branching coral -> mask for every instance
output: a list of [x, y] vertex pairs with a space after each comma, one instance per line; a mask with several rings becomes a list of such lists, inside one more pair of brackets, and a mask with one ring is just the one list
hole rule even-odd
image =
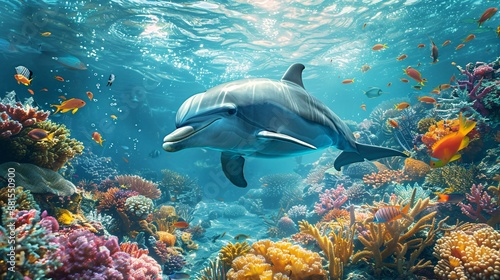
[[430, 173], [426, 177], [424, 185], [429, 185], [434, 187], [445, 188], [444, 193], [466, 193], [475, 181], [474, 179], [478, 169], [474, 166], [472, 166], [467, 169], [462, 166], [451, 164], [449, 164], [440, 168], [432, 169]]
[[165, 169], [160, 171], [162, 172], [163, 176], [161, 183], [161, 186], [166, 189], [166, 194], [170, 195], [170, 200], [184, 203], [190, 205], [194, 205], [198, 203], [201, 199], [201, 190], [199, 186], [196, 181], [187, 176], [171, 170]]
[[323, 193], [319, 194], [319, 203], [315, 203], [314, 207], [314, 211], [319, 215], [321, 215], [330, 210], [336, 208], [340, 208], [347, 200], [347, 196], [344, 195], [345, 190], [343, 184], [338, 184], [336, 189], [326, 189]]
[[158, 188], [158, 184], [148, 180], [136, 175], [118, 175], [120, 176], [115, 176], [115, 180], [120, 184], [118, 185], [124, 186], [128, 189], [146, 197], [152, 199], [157, 199], [161, 196], [161, 192]]
[[498, 268], [500, 264], [500, 233], [489, 226], [484, 224], [471, 224], [467, 223], [459, 227], [452, 231], [447, 232], [445, 236], [437, 240], [436, 246], [434, 248], [434, 254], [439, 260], [434, 269], [435, 274], [441, 279], [496, 279], [500, 278], [500, 271]]
[[[407, 277], [412, 274], [421, 269], [431, 267], [431, 262], [419, 258], [424, 249], [429, 246], [434, 242], [435, 234], [440, 229], [442, 224], [446, 219], [441, 221], [437, 226], [434, 217], [437, 213], [433, 212], [424, 216], [419, 219], [415, 219], [429, 204], [429, 198], [417, 202], [414, 207], [409, 210], [408, 214], [416, 223], [411, 227], [413, 222], [408, 219], [401, 219], [388, 223], [375, 223], [371, 221], [367, 221], [363, 224], [364, 232], [358, 236], [359, 241], [365, 246], [364, 250], [356, 253], [352, 259], [353, 264], [363, 259], [373, 259], [373, 268], [376, 275], [380, 275], [383, 268], [396, 268], [397, 272], [400, 277]], [[414, 236], [424, 230], [428, 230], [424, 239]]]
[[250, 247], [249, 245], [246, 241], [242, 243], [236, 243], [234, 244], [230, 242], [220, 249], [219, 253], [219, 257], [218, 257], [226, 269], [226, 270], [229, 269], [234, 260], [235, 259], [240, 256], [244, 255], [249, 252], [251, 248]]
[[[1, 207], [0, 215], [9, 211], [9, 209], [24, 210], [29, 210], [34, 209], [39, 210], [38, 206], [29, 190], [24, 190], [23, 187], [18, 187], [12, 188], [6, 187], [1, 189], [0, 190], [0, 209]], [[12, 194], [15, 200], [14, 205], [9, 205], [9, 197], [12, 197]]]
[[[492, 226], [499, 222], [499, 217], [494, 215], [498, 213], [500, 207], [495, 203], [494, 203], [490, 195], [484, 190], [484, 186], [481, 184], [473, 184], [471, 188], [471, 192], [466, 194], [466, 199], [470, 203], [466, 204], [462, 202], [458, 203], [458, 205], [463, 213], [475, 221], [478, 221], [483, 223], [488, 222], [489, 225]], [[485, 218], [485, 214], [489, 215], [492, 219]]]
[[29, 98], [26, 102], [22, 103], [16, 101], [16, 95], [14, 91], [12, 91], [5, 96], [0, 102], [0, 139], [7, 139], [12, 136], [18, 134], [23, 128], [31, 126], [37, 122], [46, 121], [51, 112], [39, 110], [38, 107], [32, 107], [33, 98]]
[[288, 242], [273, 242], [269, 240], [262, 240], [252, 244], [252, 250], [247, 254], [236, 258], [232, 263], [232, 267], [227, 274], [228, 279], [234, 279], [241, 280], [246, 279], [250, 280], [267, 279], [275, 279], [272, 277], [283, 277], [277, 279], [291, 279], [295, 280], [302, 279], [326, 279], [326, 274], [321, 265], [322, 259], [318, 254], [304, 249], [298, 245], [294, 245]]

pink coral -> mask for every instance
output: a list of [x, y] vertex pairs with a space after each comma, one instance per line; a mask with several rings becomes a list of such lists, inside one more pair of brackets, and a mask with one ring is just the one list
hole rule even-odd
[[5, 139], [10, 137], [19, 133], [23, 127], [30, 126], [37, 122], [46, 121], [50, 113], [49, 111], [38, 110], [38, 108], [25, 104], [18, 102], [11, 104], [0, 103], [0, 139]]
[[483, 77], [485, 75], [490, 73], [494, 71], [494, 70], [491, 66], [487, 65], [480, 65], [474, 69], [473, 75], [476, 76]]
[[314, 209], [317, 214], [320, 215], [324, 214], [325, 212], [334, 208], [341, 208], [342, 204], [346, 202], [348, 198], [343, 194], [345, 191], [343, 184], [338, 184], [336, 189], [326, 189], [323, 193], [319, 195], [320, 202], [315, 204]]
[[460, 202], [458, 205], [463, 213], [473, 220], [485, 223], [487, 219], [482, 212], [484, 211], [486, 214], [491, 215], [497, 212], [499, 208], [492, 200], [491, 196], [484, 190], [484, 186], [481, 184], [476, 185], [474, 183], [471, 188], [471, 193], [466, 195], [466, 199], [471, 203], [467, 204]]

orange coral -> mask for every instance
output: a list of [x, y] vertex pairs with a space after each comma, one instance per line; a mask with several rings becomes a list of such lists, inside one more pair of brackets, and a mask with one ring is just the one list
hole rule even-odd
[[334, 208], [327, 213], [327, 214], [322, 217], [322, 222], [328, 222], [334, 220], [349, 221], [350, 215], [349, 211], [343, 209]]
[[157, 231], [156, 234], [158, 235], [159, 241], [161, 241], [165, 243], [166, 245], [170, 247], [175, 245], [176, 240], [176, 236], [166, 231]]
[[[280, 241], [275, 243], [269, 240], [262, 240], [253, 244], [250, 253], [235, 259], [232, 264], [232, 268], [227, 273], [228, 279], [234, 279], [238, 280], [249, 279], [273, 279], [277, 277], [281, 279], [326, 279], [326, 272], [322, 267], [322, 259], [318, 253], [312, 252], [292, 243]], [[287, 278], [284, 278], [286, 274]]]
[[161, 192], [158, 188], [158, 184], [147, 180], [139, 176], [135, 175], [120, 175], [115, 177], [115, 180], [121, 185], [126, 187], [130, 190], [134, 191], [142, 195], [151, 199], [157, 199], [161, 197]]
[[458, 131], [459, 127], [459, 119], [453, 120], [442, 120], [438, 122], [434, 125], [431, 125], [426, 133], [422, 137], [422, 142], [431, 150], [432, 145], [440, 139], [445, 136], [453, 132]]
[[410, 178], [415, 181], [418, 181], [425, 178], [426, 175], [430, 172], [431, 168], [429, 165], [422, 161], [411, 158], [407, 158], [404, 163], [404, 169], [403, 167], [404, 174], [408, 176]]
[[500, 233], [496, 231], [491, 227], [485, 224], [465, 224], [453, 231], [449, 232], [443, 237], [438, 240], [434, 249], [434, 255], [440, 259], [434, 269], [435, 274], [442, 279], [500, 279], [500, 271], [498, 268], [500, 260]]
[[373, 173], [363, 176], [363, 182], [368, 185], [370, 185], [375, 188], [378, 188], [388, 183], [397, 183], [399, 184], [403, 182], [411, 180], [409, 176], [404, 174], [404, 170], [385, 170], [377, 173]]

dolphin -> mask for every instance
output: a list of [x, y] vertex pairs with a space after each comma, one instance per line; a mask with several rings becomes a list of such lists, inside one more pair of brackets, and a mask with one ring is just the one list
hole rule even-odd
[[338, 116], [324, 104], [305, 90], [302, 79], [303, 64], [292, 64], [280, 80], [260, 78], [238, 80], [222, 84], [190, 97], [180, 107], [177, 112], [175, 123], [177, 129], [164, 137], [163, 149], [169, 152], [174, 152], [188, 148], [201, 147], [221, 151], [221, 161], [224, 174], [237, 187], [246, 187], [247, 183], [243, 175], [244, 156], [271, 158], [300, 155], [333, 146], [343, 151], [334, 162], [335, 169], [339, 170], [342, 166], [352, 163], [394, 156], [408, 157], [403, 153], [393, 149], [363, 144], [356, 142], [352, 132]]

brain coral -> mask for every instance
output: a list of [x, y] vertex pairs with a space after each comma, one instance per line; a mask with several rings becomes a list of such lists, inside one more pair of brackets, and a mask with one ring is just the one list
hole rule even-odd
[[269, 240], [262, 240], [252, 244], [252, 250], [247, 254], [236, 258], [232, 263], [232, 267], [227, 274], [228, 279], [244, 280], [263, 279], [292, 279], [326, 279], [326, 272], [322, 267], [322, 259], [318, 253], [312, 252], [303, 248], [298, 245], [294, 245], [288, 242], [278, 241], [280, 242], [273, 242]]
[[138, 196], [133, 196], [126, 199], [125, 204], [125, 210], [132, 216], [134, 216], [140, 219], [145, 219], [153, 210], [154, 204], [152, 200], [142, 195], [136, 195]]
[[407, 158], [404, 162], [404, 174], [409, 176], [409, 178], [415, 181], [418, 181], [424, 179], [426, 175], [430, 172], [431, 168], [429, 165], [422, 161], [411, 158]]
[[485, 224], [465, 224], [457, 229], [448, 233], [443, 237], [438, 240], [434, 250], [434, 255], [439, 259], [438, 263], [434, 268], [435, 274], [441, 279], [500, 279], [500, 233], [496, 231], [491, 227]]

